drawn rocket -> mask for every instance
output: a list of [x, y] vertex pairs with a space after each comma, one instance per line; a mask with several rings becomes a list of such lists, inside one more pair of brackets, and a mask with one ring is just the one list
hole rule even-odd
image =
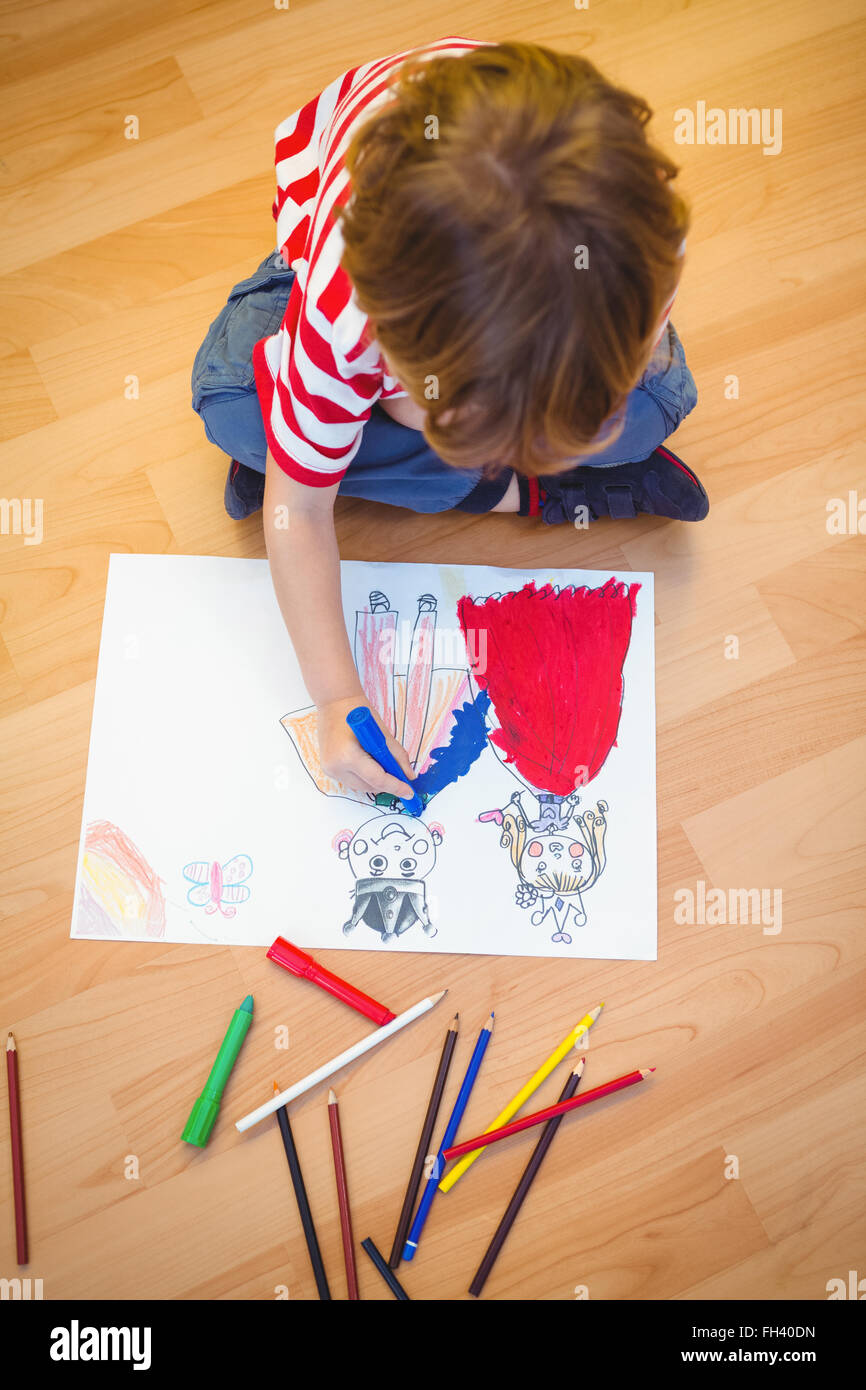
[[[461, 642], [456, 652], [437, 652], [437, 599], [431, 594], [421, 594], [408, 642], [399, 625], [399, 616], [384, 593], [375, 590], [369, 597], [369, 607], [356, 612], [353, 648], [358, 674], [369, 701], [387, 729], [405, 747], [415, 769], [415, 787], [425, 802], [465, 773], [487, 746], [486, 715], [490, 702], [485, 690], [472, 691], [467, 658]], [[363, 802], [369, 798], [344, 787], [326, 775], [319, 761], [314, 706], [284, 716], [281, 721], [319, 791]], [[375, 798], [377, 804], [391, 806], [394, 798], [383, 793]], [[448, 647], [441, 639], [438, 647]]]

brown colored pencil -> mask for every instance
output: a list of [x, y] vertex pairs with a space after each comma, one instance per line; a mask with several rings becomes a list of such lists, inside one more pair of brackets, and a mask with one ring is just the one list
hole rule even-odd
[[406, 1241], [423, 1172], [424, 1162], [428, 1154], [432, 1135], [445, 1087], [458, 1033], [460, 1014], [456, 1014], [447, 1031], [425, 1116], [388, 1263], [391, 1270], [399, 1268]]
[[[478, 1298], [514, 1223], [534, 1179], [564, 1117], [560, 1115], [548, 1121], [511, 1198], [469, 1288], [469, 1293]], [[560, 1102], [568, 1099], [576, 1092], [584, 1070], [585, 1058], [581, 1058], [576, 1067], [569, 1076], [559, 1098]]]
[[28, 1247], [23, 1159], [20, 1095], [17, 1048], [13, 1034], [9, 1032], [7, 1038], [7, 1071], [13, 1177], [14, 1204], [16, 1235], [17, 1261], [20, 1266], [28, 1263]]
[[328, 1113], [340, 1217], [341, 1230], [349, 1300], [358, 1300], [359, 1296], [353, 1239], [353, 1235], [340, 1123], [338, 1100], [332, 1088], [329, 1092]]

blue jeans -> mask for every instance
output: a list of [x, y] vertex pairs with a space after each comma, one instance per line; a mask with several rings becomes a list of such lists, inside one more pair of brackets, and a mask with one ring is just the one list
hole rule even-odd
[[[224, 308], [212, 323], [195, 359], [192, 374], [192, 406], [201, 416], [208, 439], [230, 457], [263, 474], [267, 445], [254, 379], [251, 351], [255, 342], [278, 331], [295, 276], [276, 251], [267, 257], [252, 276], [234, 287]], [[457, 469], [440, 459], [420, 432], [397, 423], [377, 403], [364, 427], [360, 446], [339, 486], [339, 493], [431, 514], [457, 507], [473, 494], [483, 501], [470, 510], [488, 510], [504, 495], [513, 473], [507, 469], [492, 483], [483, 479], [480, 471]], [[672, 433], [697, 402], [697, 389], [675, 329], [669, 323], [666, 337], [647, 371], [626, 399], [623, 430], [611, 444], [585, 460], [588, 466], [605, 467], [644, 460]]]

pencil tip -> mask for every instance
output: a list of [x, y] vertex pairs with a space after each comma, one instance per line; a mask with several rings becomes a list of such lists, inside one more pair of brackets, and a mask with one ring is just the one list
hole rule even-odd
[[332, 1089], [329, 1090], [328, 1104], [333, 1105], [337, 1103], [337, 1097], [335, 1091]]
[[7, 1035], [7, 1051], [16, 1051], [16, 1044], [13, 1033], [10, 1030]]
[[579, 1059], [579, 1060], [573, 1071], [573, 1074], [580, 1076], [583, 1072], [586, 1060], [585, 1055]]
[[434, 995], [430, 996], [431, 1001], [434, 1005], [440, 1001], [448, 992], [447, 988]]
[[492, 1010], [485, 1025], [484, 1024], [485, 1028], [492, 1030], [494, 1023], [495, 1014]]
[[273, 1083], [273, 1092], [278, 1093], [280, 1088], [279, 1087], [279, 1083], [275, 1080]]
[[459, 1026], [459, 1013], [456, 1013], [449, 1027], [449, 1031], [457, 1031]]

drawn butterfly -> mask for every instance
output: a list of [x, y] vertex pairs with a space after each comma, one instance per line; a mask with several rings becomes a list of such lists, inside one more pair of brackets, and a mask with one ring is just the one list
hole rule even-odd
[[235, 917], [237, 908], [223, 905], [247, 902], [250, 896], [250, 888], [244, 884], [252, 872], [253, 864], [248, 855], [236, 855], [221, 865], [216, 861], [194, 861], [183, 867], [183, 878], [196, 885], [188, 890], [187, 899], [190, 904], [204, 908], [208, 915], [218, 911], [227, 918]]

